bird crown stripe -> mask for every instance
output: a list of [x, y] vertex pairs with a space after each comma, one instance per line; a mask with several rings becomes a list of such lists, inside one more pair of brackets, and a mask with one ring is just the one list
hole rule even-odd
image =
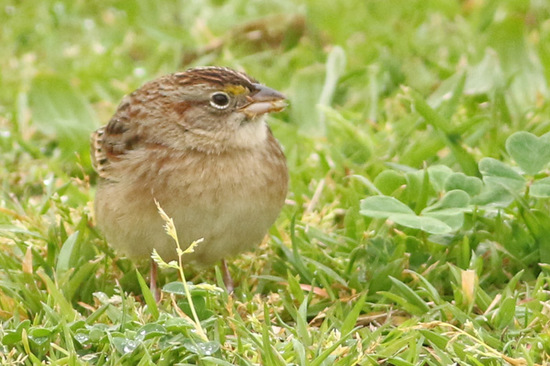
[[195, 83], [199, 80], [207, 83], [220, 84], [228, 84], [243, 85], [249, 87], [257, 81], [243, 73], [228, 68], [220, 67], [196, 67], [173, 75], [180, 79], [179, 84], [190, 84]]

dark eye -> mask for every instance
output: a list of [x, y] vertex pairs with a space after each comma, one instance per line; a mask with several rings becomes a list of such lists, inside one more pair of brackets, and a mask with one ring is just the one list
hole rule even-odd
[[224, 109], [228, 107], [230, 100], [229, 95], [223, 92], [216, 92], [211, 95], [210, 102], [210, 104], [214, 107], [218, 109]]

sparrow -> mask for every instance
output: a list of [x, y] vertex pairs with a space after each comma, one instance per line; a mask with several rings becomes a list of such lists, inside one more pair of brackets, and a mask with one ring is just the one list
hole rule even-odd
[[[182, 255], [184, 261], [209, 266], [221, 260], [226, 288], [232, 292], [233, 284], [227, 266], [226, 259], [252, 248], [261, 242], [281, 211], [287, 194], [289, 177], [285, 157], [281, 147], [266, 123], [266, 114], [283, 110], [286, 105], [284, 95], [262, 84], [244, 73], [223, 67], [200, 67], [166, 75], [145, 84], [124, 98], [108, 123], [91, 135], [91, 151], [92, 163], [99, 176], [95, 200], [95, 218], [108, 243], [119, 253], [135, 260], [150, 258], [154, 248], [165, 261], [177, 260], [176, 243], [166, 232], [155, 202], [173, 219], [182, 250], [193, 242], [202, 239], [192, 253]], [[156, 287], [157, 262], [151, 261], [151, 289], [159, 296]]]

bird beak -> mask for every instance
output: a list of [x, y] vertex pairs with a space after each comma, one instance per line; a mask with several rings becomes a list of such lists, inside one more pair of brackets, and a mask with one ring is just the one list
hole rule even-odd
[[283, 110], [287, 105], [285, 101], [286, 97], [281, 93], [275, 90], [260, 84], [253, 84], [255, 89], [247, 98], [249, 103], [240, 110], [248, 116], [246, 117], [252, 118], [256, 116], [271, 112], [278, 112]]

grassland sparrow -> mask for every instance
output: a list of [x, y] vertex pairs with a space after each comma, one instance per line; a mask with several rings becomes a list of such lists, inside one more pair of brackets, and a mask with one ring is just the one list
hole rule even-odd
[[[95, 200], [96, 220], [107, 240], [117, 251], [133, 259], [150, 258], [154, 248], [166, 262], [177, 258], [175, 241], [165, 233], [155, 200], [174, 221], [182, 248], [199, 239], [204, 238], [192, 254], [185, 254], [183, 260], [209, 265], [222, 259], [225, 276], [229, 275], [224, 259], [251, 248], [260, 243], [280, 212], [287, 194], [288, 176], [285, 157], [278, 142], [265, 122], [266, 113], [280, 111], [285, 107], [284, 95], [259, 83], [246, 74], [222, 67], [200, 67], [164, 76], [147, 83], [123, 99], [111, 120], [92, 134], [92, 163], [100, 177]], [[156, 285], [156, 267], [153, 262], [151, 284]], [[231, 279], [224, 276], [227, 287], [232, 287]]]

